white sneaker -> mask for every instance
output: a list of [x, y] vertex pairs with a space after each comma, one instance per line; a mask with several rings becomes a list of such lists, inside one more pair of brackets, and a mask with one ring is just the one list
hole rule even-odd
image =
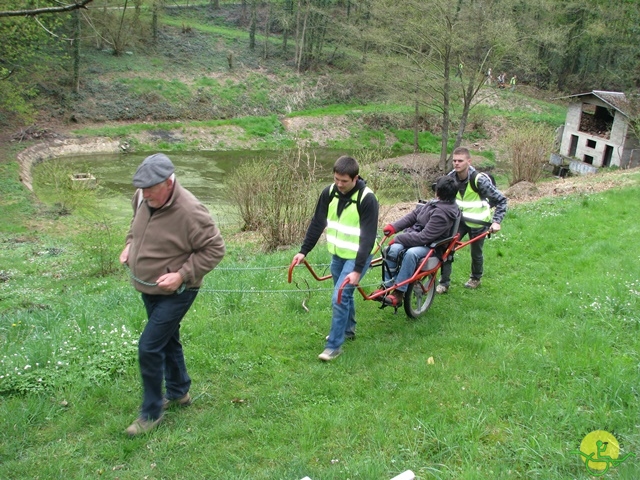
[[330, 361], [338, 357], [342, 352], [341, 348], [335, 349], [331, 349], [327, 348], [317, 357], [321, 360], [326, 361]]
[[439, 294], [443, 294], [448, 292], [449, 288], [448, 286], [443, 285], [439, 284], [436, 288], [436, 293]]

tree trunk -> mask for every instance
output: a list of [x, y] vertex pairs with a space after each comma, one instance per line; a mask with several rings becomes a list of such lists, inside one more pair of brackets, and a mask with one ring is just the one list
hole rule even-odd
[[122, 12], [118, 29], [114, 37], [114, 44], [113, 46], [115, 55], [119, 55], [123, 52], [125, 44], [125, 40], [123, 38], [123, 31], [125, 15], [127, 10], [128, 4], [128, 0], [125, 0], [124, 4], [122, 8]]
[[284, 24], [282, 48], [282, 52], [286, 54], [287, 50], [289, 34], [291, 29], [291, 24], [293, 17], [293, 0], [286, 0], [284, 6], [284, 10], [283, 14], [286, 20]]
[[255, 47], [255, 36], [257, 25], [257, 0], [253, 0], [251, 4], [251, 15], [250, 19], [249, 38], [250, 39], [249, 48], [254, 51]]
[[418, 154], [419, 150], [419, 124], [418, 126], [419, 118], [419, 102], [417, 98], [418, 91], [416, 91], [415, 109], [414, 120], [414, 139], [413, 152]]
[[81, 29], [81, 24], [79, 10], [74, 10], [74, 37], [73, 64], [73, 89], [75, 93], [79, 93], [80, 79], [80, 75], [79, 71], [80, 67], [80, 51]]
[[155, 45], [157, 44], [158, 30], [158, 1], [160, 0], [154, 0], [152, 7], [152, 34], [153, 44]]
[[263, 57], [266, 61], [269, 55], [269, 37], [271, 25], [271, 2], [268, 1], [267, 6], [267, 10], [265, 24], [265, 33], [264, 48]]
[[451, 48], [449, 44], [445, 49], [444, 68], [443, 100], [442, 123], [441, 150], [439, 164], [439, 169], [442, 173], [446, 173], [450, 168], [448, 160], [448, 144], [450, 115], [450, 92]]
[[309, 11], [309, 7], [305, 5], [304, 18], [301, 18], [302, 6], [302, 0], [299, 0], [298, 7], [296, 25], [296, 64], [297, 72], [301, 73], [303, 66], [303, 60], [306, 47], [306, 30]]

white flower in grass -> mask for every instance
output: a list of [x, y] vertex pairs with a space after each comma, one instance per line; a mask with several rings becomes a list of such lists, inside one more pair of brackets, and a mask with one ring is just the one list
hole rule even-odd
[[24, 370], [27, 370], [32, 368], [31, 365], [27, 365], [29, 364], [25, 365]]

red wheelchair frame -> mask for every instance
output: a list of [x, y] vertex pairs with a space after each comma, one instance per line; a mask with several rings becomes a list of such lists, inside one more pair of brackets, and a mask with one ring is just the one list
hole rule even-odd
[[[366, 293], [360, 285], [355, 286], [365, 300], [382, 301], [381, 309], [388, 305], [384, 301], [385, 297], [392, 291], [401, 286], [409, 285], [404, 295], [403, 302], [405, 313], [412, 318], [417, 318], [428, 310], [434, 299], [437, 280], [437, 273], [445, 261], [454, 253], [472, 243], [492, 234], [491, 228], [466, 242], [460, 242], [460, 235], [456, 223], [455, 234], [429, 245], [429, 250], [427, 254], [418, 265], [414, 274], [408, 279], [400, 283], [384, 289], [377, 290], [370, 294]], [[330, 279], [332, 275], [319, 276], [305, 258], [302, 262], [317, 281], [322, 281]], [[384, 259], [382, 255], [373, 259], [370, 264], [370, 268], [384, 265]], [[384, 244], [391, 236], [384, 236], [378, 244], [374, 254], [381, 252]], [[342, 293], [349, 280], [345, 280], [340, 286], [337, 301], [341, 303]], [[292, 283], [292, 273], [295, 266], [292, 262], [288, 271], [288, 283]], [[435, 251], [442, 246], [446, 247], [440, 258]]]

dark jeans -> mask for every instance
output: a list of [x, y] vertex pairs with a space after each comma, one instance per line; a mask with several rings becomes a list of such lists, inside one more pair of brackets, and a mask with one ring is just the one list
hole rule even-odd
[[189, 391], [191, 380], [187, 372], [179, 333], [180, 322], [191, 306], [197, 295], [197, 290], [187, 290], [178, 295], [157, 295], [141, 294], [148, 316], [148, 322], [140, 338], [138, 347], [139, 363], [143, 386], [143, 401], [140, 414], [142, 418], [155, 420], [161, 416], [163, 401], [162, 383], [164, 377], [166, 389], [166, 397], [170, 399], [178, 398], [184, 395]]
[[[485, 237], [470, 244], [471, 254], [471, 273], [470, 277], [479, 280], [483, 274], [483, 248]], [[448, 287], [450, 284], [450, 280], [453, 260], [450, 255], [448, 260], [442, 264], [441, 271], [440, 284]], [[468, 234], [470, 239], [472, 239], [484, 232], [487, 227], [471, 228], [464, 223], [461, 223], [459, 230], [461, 239]]]

